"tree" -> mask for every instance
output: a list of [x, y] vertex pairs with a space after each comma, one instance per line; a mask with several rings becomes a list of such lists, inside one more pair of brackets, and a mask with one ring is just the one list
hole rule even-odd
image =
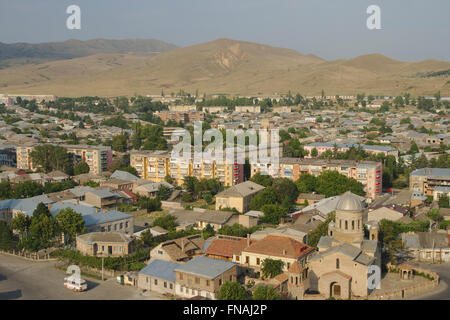
[[318, 156], [318, 152], [317, 148], [314, 147], [311, 151], [311, 157], [315, 158], [316, 157]]
[[78, 175], [82, 174], [89, 173], [90, 169], [89, 165], [85, 162], [80, 162], [74, 166], [74, 175]]
[[147, 209], [147, 213], [148, 212], [158, 211], [161, 210], [161, 203], [160, 199], [156, 198], [151, 198], [143, 196], [140, 196], [137, 202], [138, 206], [142, 209]]
[[295, 202], [298, 196], [299, 192], [296, 185], [291, 179], [285, 178], [277, 178], [273, 180], [272, 188], [278, 193], [278, 202], [283, 202], [287, 198], [287, 202], [291, 204]]
[[273, 188], [271, 187], [267, 187], [267, 188], [257, 193], [251, 200], [249, 205], [251, 210], [260, 210], [262, 206], [266, 205], [267, 204], [276, 204], [278, 201], [278, 195], [277, 191]]
[[272, 177], [266, 174], [262, 174], [259, 172], [258, 172], [250, 178], [250, 181], [256, 183], [265, 187], [267, 187], [271, 186], [273, 181]]
[[198, 182], [198, 180], [196, 177], [190, 176], [186, 176], [184, 179], [183, 187], [184, 187], [186, 191], [192, 194], [196, 193], [195, 192], [195, 186]]
[[47, 144], [42, 145], [37, 145], [30, 154], [30, 156], [33, 162], [34, 166], [41, 168], [45, 172], [49, 172], [55, 170], [60, 170], [70, 174], [73, 169], [73, 164], [70, 158], [66, 148], [59, 146]]
[[287, 214], [286, 209], [283, 208], [276, 204], [266, 204], [261, 207], [261, 210], [264, 214], [261, 220], [264, 222], [271, 224], [278, 224], [280, 221], [281, 217], [285, 216]]
[[363, 196], [365, 194], [363, 185], [359, 182], [353, 178], [349, 178], [335, 170], [331, 170], [329, 171], [325, 171], [320, 174], [317, 179], [317, 184], [316, 191], [321, 194], [323, 194], [328, 197], [339, 195], [345, 193], [346, 191], [350, 191], [355, 194]]
[[248, 296], [246, 290], [237, 282], [225, 281], [220, 288], [217, 294], [218, 301], [219, 300], [247, 300]]
[[44, 188], [41, 184], [31, 181], [25, 181], [14, 186], [14, 188], [12, 191], [12, 196], [17, 199], [33, 197], [39, 195], [43, 194], [44, 190]]
[[85, 223], [83, 219], [81, 214], [76, 212], [70, 208], [66, 208], [59, 211], [55, 216], [56, 221], [57, 221], [60, 232], [64, 233], [64, 242], [68, 244], [72, 244], [76, 238], [77, 234], [83, 234], [86, 230]]
[[20, 212], [10, 221], [10, 225], [11, 229], [21, 234], [21, 237], [25, 236], [29, 231], [29, 230], [31, 223], [31, 217], [27, 216]]
[[443, 216], [439, 214], [439, 209], [435, 208], [436, 209], [432, 209], [427, 213], [427, 217], [428, 217], [433, 220], [433, 221], [437, 223], [443, 220]]
[[445, 195], [447, 194], [442, 194], [439, 196], [438, 203], [439, 207], [442, 208], [450, 208], [450, 203], [449, 196]]
[[261, 284], [257, 285], [253, 293], [253, 300], [281, 300], [282, 296], [278, 293], [276, 291], [273, 287], [269, 285], [268, 285]]
[[3, 181], [5, 182], [0, 182], [0, 199], [3, 200], [12, 198], [12, 191], [11, 184], [7, 181]]
[[335, 220], [335, 216], [334, 212], [330, 213], [325, 221], [320, 223], [314, 230], [310, 231], [307, 235], [307, 243], [309, 246], [316, 247], [319, 241], [322, 236], [326, 236], [328, 233], [328, 227], [329, 223]]
[[[25, 249], [30, 249], [36, 251], [43, 248], [47, 248], [51, 245], [53, 238], [57, 235], [58, 231], [58, 225], [55, 219], [51, 215], [47, 207], [43, 203], [39, 203], [36, 209], [34, 210], [32, 220], [31, 218], [30, 233], [31, 243], [34, 245]], [[26, 238], [21, 240], [26, 240], [27, 236]], [[24, 243], [28, 243], [27, 241]]]
[[281, 260], [276, 260], [268, 258], [267, 258], [262, 261], [262, 269], [263, 277], [266, 278], [272, 278], [282, 273], [283, 268], [285, 263]]
[[417, 143], [413, 141], [411, 144], [411, 146], [408, 152], [408, 154], [414, 154], [419, 153], [419, 149]]
[[12, 232], [5, 221], [0, 221], [0, 249], [7, 250], [11, 249], [13, 245], [13, 236]]
[[176, 227], [178, 225], [176, 221], [176, 217], [171, 215], [163, 215], [165, 216], [161, 216], [155, 219], [152, 224], [153, 227], [158, 226], [164, 229], [169, 230], [174, 230]]
[[171, 189], [167, 186], [163, 184], [161, 184], [158, 188], [156, 195], [159, 199], [163, 201], [167, 200], [170, 196], [172, 192], [171, 193]]
[[124, 133], [123, 134], [115, 135], [112, 140], [111, 144], [111, 148], [115, 151], [121, 152], [125, 152], [127, 150], [128, 138], [128, 134]]

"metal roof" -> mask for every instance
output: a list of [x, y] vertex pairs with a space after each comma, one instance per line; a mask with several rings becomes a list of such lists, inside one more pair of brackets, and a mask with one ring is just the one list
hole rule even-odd
[[235, 266], [235, 263], [223, 260], [209, 258], [201, 256], [197, 256], [191, 260], [181, 265], [174, 270], [176, 271], [191, 274], [211, 279], [214, 279], [223, 273]]

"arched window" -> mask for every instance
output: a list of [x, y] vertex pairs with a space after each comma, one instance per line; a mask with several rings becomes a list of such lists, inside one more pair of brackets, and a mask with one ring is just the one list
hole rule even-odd
[[348, 230], [348, 222], [349, 221], [345, 220], [345, 230]]
[[342, 229], [342, 221], [343, 220], [339, 219], [339, 228]]
[[355, 228], [355, 222], [356, 221], [352, 220], [352, 230], [356, 229]]
[[338, 257], [336, 260], [336, 269], [339, 269], [340, 267], [340, 262]]

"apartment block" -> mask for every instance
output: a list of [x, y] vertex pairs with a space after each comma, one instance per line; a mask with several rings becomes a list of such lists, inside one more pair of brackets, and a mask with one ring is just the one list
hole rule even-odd
[[226, 186], [231, 186], [242, 182], [244, 178], [244, 165], [236, 163], [224, 163], [220, 164], [215, 161], [207, 160], [202, 160], [199, 162], [194, 161], [193, 157], [187, 161], [180, 159], [175, 159], [171, 158], [171, 153], [166, 151], [132, 151], [130, 154], [130, 165], [136, 169], [141, 178], [157, 182], [164, 181], [165, 176], [168, 175], [174, 179], [177, 185], [183, 184], [185, 176], [194, 176], [199, 179], [205, 178], [206, 179], [217, 178], [220, 182]]
[[438, 187], [450, 187], [450, 169], [442, 168], [424, 168], [418, 169], [410, 173], [410, 190], [423, 192], [422, 193], [427, 196], [432, 196], [434, 191]]
[[[90, 168], [90, 173], [99, 174], [107, 170], [107, 166], [112, 160], [112, 149], [108, 146], [100, 146], [78, 145], [59, 145], [65, 148], [72, 157], [74, 164], [81, 162], [86, 162]], [[16, 147], [17, 164], [17, 168], [29, 170], [37, 170], [33, 163], [30, 155], [33, 149], [39, 144], [33, 143], [22, 145]]]
[[346, 160], [309, 159], [293, 158], [280, 158], [279, 167], [275, 168], [264, 164], [252, 164], [251, 169], [251, 175], [261, 172], [269, 173], [272, 177], [283, 177], [291, 179], [295, 181], [299, 178], [301, 174], [311, 174], [317, 176], [321, 173], [327, 170], [335, 170], [349, 178], [353, 178], [362, 183], [367, 196], [373, 199], [382, 194], [382, 162]]
[[323, 152], [328, 151], [333, 151], [336, 147], [338, 152], [344, 152], [348, 151], [351, 147], [358, 148], [362, 148], [366, 152], [375, 154], [382, 153], [386, 156], [393, 155], [398, 160], [398, 151], [396, 148], [388, 146], [370, 145], [343, 143], [336, 144], [329, 142], [315, 142], [304, 146], [304, 149], [310, 153], [307, 157], [311, 157], [311, 153], [314, 148], [318, 151], [318, 156], [320, 156]]

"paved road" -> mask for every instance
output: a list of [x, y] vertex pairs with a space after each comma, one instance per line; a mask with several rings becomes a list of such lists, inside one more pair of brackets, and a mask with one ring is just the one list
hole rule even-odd
[[437, 273], [440, 277], [440, 282], [438, 287], [432, 292], [422, 295], [415, 297], [414, 300], [450, 300], [450, 263], [437, 264], [433, 264], [419, 263], [415, 262], [410, 264], [414, 265], [419, 266], [425, 269], [431, 270]]
[[88, 283], [88, 291], [79, 293], [73, 292], [63, 287], [63, 280], [66, 275], [63, 271], [54, 268], [55, 262], [35, 262], [26, 260], [12, 256], [0, 254], [0, 300], [11, 299], [25, 299], [32, 300], [51, 299], [70, 300], [74, 299], [107, 300], [158, 300], [167, 299], [163, 296], [153, 292], [142, 294], [136, 287], [122, 286], [116, 283], [114, 278], [109, 279], [104, 282], [85, 278]]

